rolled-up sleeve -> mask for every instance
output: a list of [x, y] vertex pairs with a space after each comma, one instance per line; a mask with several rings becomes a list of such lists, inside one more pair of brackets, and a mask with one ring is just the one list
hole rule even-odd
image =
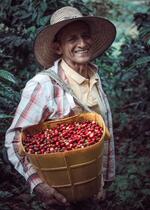
[[[33, 79], [30, 80], [26, 85], [22, 93], [21, 99], [16, 111], [13, 121], [9, 129], [7, 130], [6, 135], [5, 142], [5, 146], [7, 150], [8, 156], [9, 161], [13, 164], [16, 170], [22, 175], [23, 175], [26, 180], [29, 184], [32, 192], [35, 186], [40, 183], [42, 182], [36, 171], [28, 159], [27, 156], [20, 156], [18, 152], [19, 151], [20, 135], [20, 129], [40, 122], [45, 120], [44, 117], [47, 117], [51, 115], [52, 111], [52, 107], [50, 108], [53, 98], [53, 94], [52, 85], [49, 79], [44, 76], [42, 77], [38, 76]], [[41, 78], [40, 82], [39, 83], [38, 79]], [[49, 104], [49, 107], [47, 107], [47, 104]]]

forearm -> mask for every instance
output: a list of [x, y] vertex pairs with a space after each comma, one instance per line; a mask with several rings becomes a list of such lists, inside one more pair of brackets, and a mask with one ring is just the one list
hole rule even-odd
[[[13, 164], [15, 169], [23, 176], [30, 185], [31, 191], [32, 191], [34, 187], [38, 184], [42, 182], [38, 175], [36, 171], [31, 164], [28, 159], [27, 156], [23, 156], [19, 155], [20, 135], [20, 130], [25, 127], [35, 124], [36, 124], [41, 120], [43, 112], [43, 108], [45, 103], [45, 97], [42, 98], [40, 94], [42, 88], [40, 84], [38, 83], [30, 82], [32, 83], [28, 83], [28, 84], [24, 90], [22, 95], [21, 100], [18, 106], [12, 123], [10, 127], [6, 133], [5, 144], [5, 148], [6, 146], [9, 161]], [[39, 101], [41, 97], [42, 99], [43, 104], [39, 106]]]
[[28, 183], [30, 187], [31, 193], [35, 187], [36, 186], [40, 183], [42, 183], [42, 181], [38, 175], [37, 172], [29, 161], [27, 157], [28, 156], [20, 156], [19, 153], [20, 136], [20, 132], [19, 129], [15, 129], [15, 131], [12, 130], [14, 129], [9, 129], [6, 134], [5, 146], [7, 150], [8, 158], [9, 160], [17, 171], [25, 178]]

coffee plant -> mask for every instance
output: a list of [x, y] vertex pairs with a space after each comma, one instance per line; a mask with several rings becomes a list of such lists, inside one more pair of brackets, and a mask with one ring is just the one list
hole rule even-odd
[[[116, 140], [116, 150], [117, 176], [115, 181], [108, 190], [108, 198], [110, 198], [107, 204], [107, 209], [148, 209], [148, 198], [150, 194], [149, 185], [150, 187], [149, 176], [150, 168], [148, 163], [150, 159], [149, 152], [150, 145], [149, 140], [150, 132], [150, 98], [149, 94], [150, 84], [150, 71], [149, 67], [150, 61], [150, 18], [150, 14], [138, 13], [134, 15], [134, 21], [138, 28], [139, 34], [136, 39], [131, 39], [127, 38], [126, 42], [120, 47], [120, 57], [115, 60], [111, 51], [107, 52], [97, 63], [102, 69], [100, 72], [105, 89], [109, 95], [109, 99], [113, 110], [114, 129]], [[106, 207], [104, 204], [104, 210]]]

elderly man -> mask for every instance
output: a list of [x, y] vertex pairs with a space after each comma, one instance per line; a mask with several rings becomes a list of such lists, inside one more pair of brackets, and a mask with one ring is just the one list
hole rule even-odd
[[[51, 18], [51, 24], [47, 26], [37, 35], [34, 46], [34, 50], [35, 56], [40, 65], [53, 72], [70, 87], [74, 94], [83, 105], [83, 108], [75, 101], [73, 96], [69, 94], [60, 86], [47, 74], [41, 72], [28, 81], [25, 87], [12, 124], [6, 134], [5, 148], [6, 147], [9, 160], [14, 166], [19, 173], [23, 175], [29, 184], [32, 191], [36, 192], [41, 200], [48, 204], [67, 204], [66, 198], [46, 183], [41, 180], [37, 172], [33, 167], [26, 156], [22, 158], [18, 153], [20, 127], [21, 128], [51, 119], [56, 119], [82, 112], [84, 107], [84, 105], [89, 108], [94, 112], [101, 114], [111, 134], [111, 138], [110, 141], [106, 141], [104, 146], [103, 169], [103, 175], [104, 181], [109, 181], [114, 179], [115, 175], [115, 167], [114, 144], [111, 114], [108, 101], [106, 96], [102, 89], [100, 79], [97, 72], [97, 68], [91, 61], [102, 54], [111, 44], [114, 41], [116, 32], [115, 27], [110, 21], [101, 17], [84, 16], [75, 8], [68, 6], [55, 11]], [[101, 194], [102, 189], [101, 187], [100, 192]]]

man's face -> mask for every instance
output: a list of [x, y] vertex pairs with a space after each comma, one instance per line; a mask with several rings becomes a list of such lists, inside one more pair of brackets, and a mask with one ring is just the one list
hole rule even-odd
[[63, 28], [59, 34], [60, 39], [59, 44], [59, 50], [62, 58], [72, 67], [79, 64], [81, 65], [87, 63], [90, 59], [92, 54], [91, 50], [92, 40], [88, 25], [86, 23], [82, 22], [74, 22]]

